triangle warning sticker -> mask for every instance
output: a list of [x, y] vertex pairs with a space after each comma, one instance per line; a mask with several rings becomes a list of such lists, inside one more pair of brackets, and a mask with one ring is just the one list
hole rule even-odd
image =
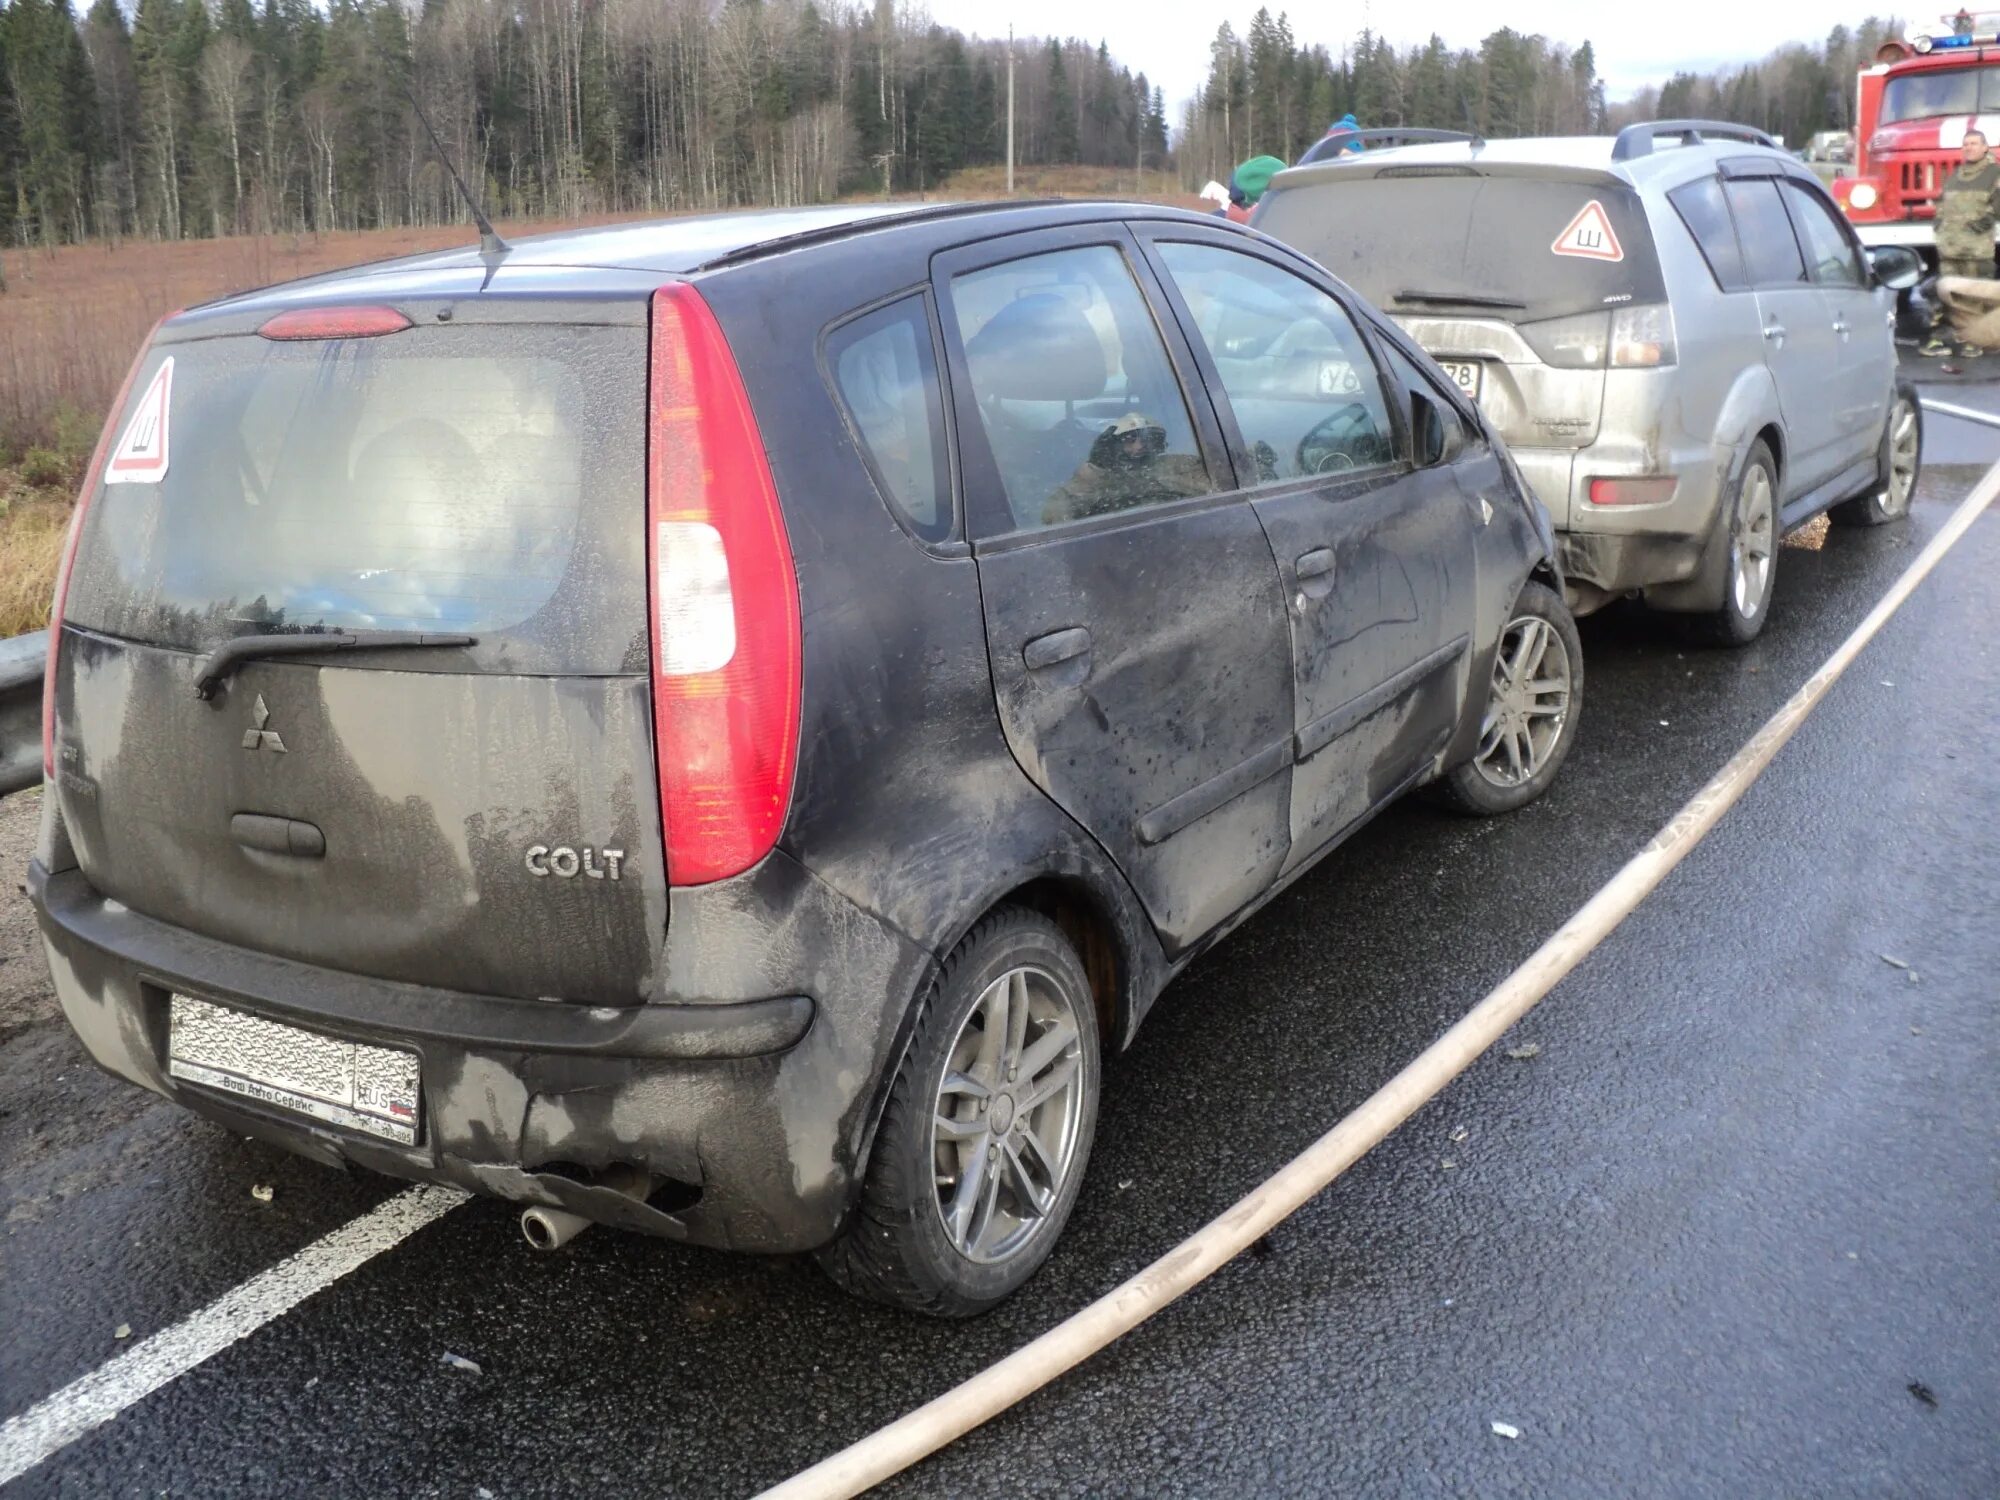
[[153, 483], [165, 478], [169, 460], [169, 423], [174, 357], [166, 358], [137, 404], [106, 466], [105, 483]]
[[1556, 239], [1551, 247], [1554, 254], [1617, 262], [1623, 259], [1622, 249], [1600, 202], [1594, 199], [1588, 202]]

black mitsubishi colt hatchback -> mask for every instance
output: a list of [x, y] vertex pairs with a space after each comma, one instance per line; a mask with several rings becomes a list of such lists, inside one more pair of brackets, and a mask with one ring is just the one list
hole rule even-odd
[[1005, 1297], [1045, 1258], [1072, 1208], [1091, 1145], [1105, 1050], [1125, 1044], [1167, 979], [1386, 804], [1418, 784], [1474, 813], [1518, 808], [1548, 786], [1576, 729], [1583, 670], [1543, 515], [1493, 436], [1422, 354], [1311, 262], [1255, 233], [1167, 209], [1070, 204], [820, 210], [621, 227], [381, 264], [228, 299], [169, 317], [147, 343], [104, 435], [58, 586], [44, 726], [48, 792], [31, 881], [62, 1006], [98, 1063], [220, 1122], [312, 1156], [517, 1199], [531, 1240], [551, 1246], [593, 1220], [714, 1246], [817, 1253], [842, 1286], [914, 1310], [965, 1315]]

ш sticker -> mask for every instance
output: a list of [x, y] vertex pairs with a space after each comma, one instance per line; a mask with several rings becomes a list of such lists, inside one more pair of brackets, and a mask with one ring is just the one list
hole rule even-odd
[[169, 423], [174, 357], [167, 357], [139, 401], [106, 466], [105, 483], [154, 483], [166, 477], [169, 459]]
[[1574, 218], [1553, 243], [1552, 250], [1556, 255], [1573, 256], [1615, 262], [1623, 260], [1622, 249], [1600, 202], [1593, 198]]

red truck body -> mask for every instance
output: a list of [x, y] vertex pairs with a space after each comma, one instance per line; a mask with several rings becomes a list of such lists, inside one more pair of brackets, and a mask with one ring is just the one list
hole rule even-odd
[[1966, 131], [1979, 128], [2000, 147], [2000, 39], [1988, 17], [1981, 16], [1972, 35], [1921, 36], [1883, 44], [1873, 64], [1860, 70], [1854, 130], [1855, 160], [1851, 171], [1832, 182], [1832, 193], [1866, 245], [1906, 244], [1935, 259], [1933, 221], [1943, 182], [1960, 160]]

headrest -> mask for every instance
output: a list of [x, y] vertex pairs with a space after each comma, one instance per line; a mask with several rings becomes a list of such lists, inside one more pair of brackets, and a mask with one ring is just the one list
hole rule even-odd
[[966, 345], [976, 392], [1012, 400], [1088, 400], [1102, 395], [1110, 373], [1104, 347], [1087, 315], [1067, 298], [1049, 293], [1037, 293], [1011, 301], [992, 317]]

